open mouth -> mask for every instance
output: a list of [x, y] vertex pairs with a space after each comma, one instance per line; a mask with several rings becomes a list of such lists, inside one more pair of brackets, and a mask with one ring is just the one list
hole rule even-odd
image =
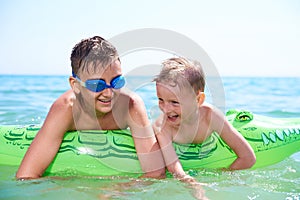
[[99, 99], [97, 100], [104, 104], [110, 104], [112, 100], [113, 99]]
[[168, 120], [169, 120], [173, 122], [177, 120], [179, 116], [180, 115], [168, 115]]

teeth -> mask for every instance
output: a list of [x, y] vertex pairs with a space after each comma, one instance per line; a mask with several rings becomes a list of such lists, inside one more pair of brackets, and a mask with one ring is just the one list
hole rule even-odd
[[[277, 138], [282, 141], [284, 141], [286, 137], [288, 137], [294, 134], [300, 135], [300, 128], [288, 128], [290, 129], [285, 129], [281, 131], [282, 130], [275, 130], [275, 132], [269, 132], [269, 134], [262, 133], [261, 137], [265, 145], [268, 145], [271, 140], [274, 144], [277, 140]], [[267, 136], [268, 135], [270, 136]]]
[[290, 133], [295, 133], [294, 130], [295, 129], [289, 128]]
[[106, 100], [102, 99], [99, 99], [99, 101], [106, 103], [111, 101], [111, 99]]
[[290, 133], [288, 129], [286, 129], [283, 131], [287, 137], [288, 135], [289, 137]]
[[179, 115], [174, 113], [172, 114], [167, 115], [170, 117], [177, 117]]
[[278, 130], [275, 131], [275, 132], [279, 139], [283, 141], [284, 139], [284, 137], [283, 132], [282, 132]]

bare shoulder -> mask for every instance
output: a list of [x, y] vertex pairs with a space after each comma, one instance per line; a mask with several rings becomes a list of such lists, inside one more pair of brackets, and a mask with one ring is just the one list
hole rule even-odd
[[224, 115], [221, 110], [214, 106], [208, 103], [205, 103], [200, 106], [200, 114], [204, 114], [203, 115], [208, 117], [212, 119], [218, 119], [222, 118], [223, 120], [224, 116]]
[[209, 122], [212, 118], [214, 114], [215, 110], [215, 109], [212, 105], [207, 103], [203, 103], [199, 108], [199, 112], [201, 117], [207, 121], [208, 120]]
[[214, 110], [214, 106], [208, 103], [204, 103], [200, 106], [199, 110], [200, 108], [200, 112], [206, 112], [204, 113], [211, 112]]
[[69, 90], [61, 95], [52, 105], [45, 120], [43, 127], [43, 129], [47, 128], [47, 129], [51, 128], [52, 129], [54, 128], [63, 132], [65, 131], [72, 130], [74, 129], [73, 124], [73, 103], [75, 98], [72, 90]]
[[118, 99], [119, 99], [118, 101], [119, 105], [122, 105], [122, 109], [124, 110], [124, 106], [131, 111], [134, 110], [143, 110], [145, 106], [143, 101], [141, 97], [137, 94], [133, 92], [129, 91], [123, 91], [120, 95]]
[[141, 97], [137, 94], [133, 92], [128, 92], [126, 93], [125, 93], [128, 97], [130, 105], [133, 106], [139, 106], [144, 105], [144, 103]]
[[210, 104], [206, 103], [202, 105], [201, 105], [199, 109], [200, 113], [201, 121], [207, 125], [209, 127], [210, 131], [215, 131], [219, 132], [225, 124], [228, 125], [228, 123], [225, 116], [222, 112], [221, 110]]
[[144, 103], [141, 97], [133, 92], [129, 91], [126, 91], [121, 93], [118, 99], [118, 103], [117, 103], [115, 108], [117, 112], [125, 113], [127, 114], [126, 118], [129, 124], [139, 124], [141, 125], [150, 124], [150, 123], [148, 119], [146, 108]]
[[58, 98], [53, 104], [53, 105], [57, 106], [70, 107], [68, 106], [72, 107], [75, 99], [75, 96], [72, 90], [68, 90], [59, 97]]

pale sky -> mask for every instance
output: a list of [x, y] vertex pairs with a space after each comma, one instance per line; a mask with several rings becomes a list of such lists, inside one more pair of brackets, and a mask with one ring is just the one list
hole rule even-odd
[[[1, 0], [0, 5], [0, 23], [1, 27], [0, 48], [1, 63], [0, 68], [0, 74], [56, 74], [67, 75], [71, 72], [69, 59], [73, 46], [83, 38], [99, 35], [107, 39], [131, 30], [145, 28], [155, 28], [171, 30], [184, 35], [199, 44], [212, 60], [221, 76], [295, 76], [300, 77], [300, 0], [253, 0], [249, 1], [235, 0], [153, 0], [149, 1], [135, 0], [43, 0], [39, 1], [31, 0]], [[145, 52], [143, 55], [135, 55], [141, 60], [145, 60], [144, 66], [152, 57]], [[128, 60], [124, 67], [131, 64]], [[129, 57], [135, 57], [134, 53]]]

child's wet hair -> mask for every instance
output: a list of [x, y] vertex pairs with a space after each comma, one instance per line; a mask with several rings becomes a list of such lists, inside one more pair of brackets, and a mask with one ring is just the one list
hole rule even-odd
[[[72, 51], [71, 56], [71, 64], [72, 70], [76, 75], [80, 72], [85, 71], [89, 72], [89, 70], [96, 71], [99, 66], [99, 65], [104, 68], [105, 67], [109, 65], [116, 60], [119, 60], [118, 53], [116, 49], [113, 45], [103, 38], [99, 36], [96, 36], [82, 40], [77, 44], [75, 46]], [[91, 65], [94, 68], [90, 69]]]
[[162, 64], [162, 68], [160, 73], [154, 80], [154, 81], [162, 83], [167, 84], [174, 87], [178, 85], [181, 88], [187, 87], [186, 83], [196, 92], [200, 91], [203, 92], [205, 88], [205, 75], [201, 66], [199, 62], [186, 59], [187, 58], [180, 57], [172, 58], [165, 60]]

